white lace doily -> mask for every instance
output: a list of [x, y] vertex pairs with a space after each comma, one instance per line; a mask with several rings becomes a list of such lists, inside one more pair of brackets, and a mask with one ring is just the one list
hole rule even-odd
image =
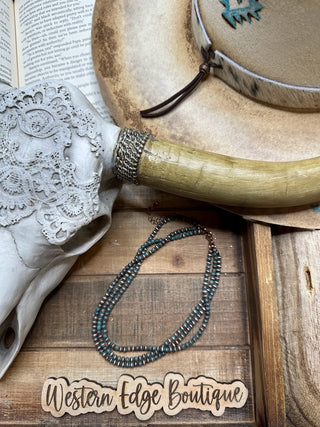
[[66, 154], [76, 139], [84, 139], [90, 147], [89, 154], [99, 159], [101, 152], [101, 136], [98, 132], [94, 116], [90, 111], [77, 108], [72, 104], [70, 92], [63, 84], [48, 82], [21, 89], [11, 89], [0, 94], [0, 225], [7, 226], [16, 223], [35, 212], [38, 221], [41, 225], [43, 233], [51, 244], [59, 244], [66, 241], [82, 226], [91, 222], [99, 210], [99, 197], [100, 173], [99, 168], [89, 173], [89, 177], [83, 183], [77, 171], [77, 166]]

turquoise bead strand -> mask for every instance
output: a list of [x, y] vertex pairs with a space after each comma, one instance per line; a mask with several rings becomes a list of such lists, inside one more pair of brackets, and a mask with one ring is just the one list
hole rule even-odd
[[[132, 261], [127, 264], [112, 282], [104, 296], [100, 301], [93, 316], [92, 333], [94, 342], [99, 352], [105, 360], [117, 366], [129, 368], [143, 365], [155, 361], [169, 353], [181, 351], [194, 344], [201, 336], [207, 327], [210, 316], [210, 305], [219, 282], [221, 269], [221, 257], [214, 243], [212, 234], [206, 228], [189, 218], [178, 216], [171, 216], [159, 220], [156, 226], [146, 241], [141, 245]], [[168, 243], [197, 235], [205, 235], [208, 241], [208, 250], [203, 282], [201, 299], [178, 329], [160, 345], [147, 345], [119, 346], [110, 339], [108, 334], [107, 323], [113, 309], [135, 278], [144, 260], [159, 250]], [[179, 221], [186, 221], [191, 224], [171, 232], [164, 237], [157, 237], [158, 233], [164, 225], [171, 221]], [[123, 353], [138, 353], [142, 354], [130, 356], [122, 356]], [[196, 332], [192, 332], [197, 327]]]

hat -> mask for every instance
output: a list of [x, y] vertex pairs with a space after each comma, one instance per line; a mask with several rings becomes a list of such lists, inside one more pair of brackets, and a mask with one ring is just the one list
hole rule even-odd
[[[93, 19], [92, 48], [94, 65], [104, 100], [118, 125], [145, 129], [159, 138], [172, 140], [197, 148], [231, 156], [252, 159], [276, 161], [305, 159], [319, 155], [320, 122], [319, 117], [320, 93], [317, 83], [320, 79], [320, 58], [318, 49], [320, 38], [317, 19], [320, 15], [320, 4], [316, 1], [308, 2], [308, 8], [288, 1], [220, 0], [188, 0], [173, 2], [169, 0], [129, 1], [96, 0]], [[214, 63], [219, 66], [213, 69], [210, 74], [186, 100], [167, 115], [154, 119], [145, 119], [140, 116], [140, 111], [163, 101], [192, 80], [203, 60], [203, 52], [214, 51]], [[317, 228], [320, 223], [317, 207], [296, 208], [277, 211], [240, 211], [247, 217], [298, 226]]]

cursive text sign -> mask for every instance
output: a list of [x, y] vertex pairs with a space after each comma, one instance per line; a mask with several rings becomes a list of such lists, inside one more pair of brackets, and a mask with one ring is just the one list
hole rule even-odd
[[84, 379], [70, 383], [64, 378], [48, 378], [44, 384], [41, 397], [42, 408], [56, 417], [62, 417], [66, 412], [74, 416], [91, 412], [99, 413], [112, 411], [116, 409], [120, 414], [125, 415], [133, 412], [139, 420], [148, 420], [156, 411], [163, 410], [165, 414], [173, 416], [185, 409], [197, 409], [203, 411], [209, 411], [215, 416], [222, 416], [226, 408], [242, 408], [246, 402], [248, 395], [248, 391], [244, 384], [238, 380], [228, 383], [221, 383], [203, 375], [196, 378], [191, 378], [186, 382], [183, 376], [178, 373], [167, 373], [164, 378], [163, 384], [156, 382], [152, 383], [147, 381], [145, 377], [140, 376], [135, 378], [126, 374], [120, 377], [116, 388], [103, 386], [95, 382]]

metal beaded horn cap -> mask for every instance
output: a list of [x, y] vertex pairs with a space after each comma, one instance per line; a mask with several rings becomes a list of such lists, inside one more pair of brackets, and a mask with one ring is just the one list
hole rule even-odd
[[[282, 212], [287, 219], [286, 225], [291, 224], [291, 207], [299, 206], [308, 215], [312, 210], [310, 204], [320, 202], [319, 134], [320, 126], [317, 97], [318, 93], [319, 70], [313, 57], [318, 56], [313, 42], [308, 54], [306, 22], [317, 32], [314, 15], [318, 15], [319, 6], [316, 1], [310, 1], [310, 10], [286, 2], [242, 0], [217, 1], [207, 0], [173, 2], [169, 0], [155, 1], [136, 0], [134, 9], [129, 0], [120, 0], [117, 6], [110, 0], [96, 0], [93, 20], [92, 43], [93, 61], [103, 97], [118, 126], [148, 130], [156, 139], [147, 139], [139, 160], [135, 157], [134, 164], [139, 167], [134, 178], [141, 184], [183, 196], [228, 206], [241, 207], [241, 214], [247, 214], [249, 209], [259, 209], [264, 221], [282, 223]], [[210, 51], [216, 67], [209, 72], [220, 78], [203, 78], [199, 89], [189, 94], [182, 104], [170, 111], [165, 116], [152, 119], [141, 117], [140, 112], [158, 104], [192, 81], [202, 61], [198, 46], [204, 55]], [[289, 49], [285, 31], [293, 38], [296, 45], [293, 51]], [[106, 37], [107, 29], [112, 31], [114, 43]], [[116, 148], [114, 160], [117, 165], [117, 154], [128, 152]], [[278, 207], [282, 209], [277, 218], [270, 218]], [[268, 104], [277, 101], [283, 108], [274, 108]], [[312, 212], [309, 217], [317, 227], [320, 219], [312, 217]], [[286, 21], [287, 30], [281, 28], [280, 18]], [[192, 18], [199, 31], [192, 30]], [[271, 30], [279, 27], [278, 37]], [[310, 61], [301, 65], [300, 57]], [[288, 10], [288, 14], [279, 14], [280, 10]], [[262, 91], [262, 80], [268, 84]], [[126, 141], [122, 132], [121, 141]], [[302, 21], [304, 28], [299, 28]]]
[[113, 173], [120, 180], [136, 184], [139, 185], [138, 174], [138, 167], [140, 158], [147, 141], [154, 138], [148, 132], [135, 130], [133, 129], [125, 128], [120, 131], [117, 143], [114, 150], [114, 158]]
[[[320, 14], [319, 1], [311, 0], [306, 8], [298, 7], [290, 1], [260, 0], [259, 4], [264, 7], [258, 10], [249, 5], [258, 3], [251, 0], [236, 1], [186, 0], [178, 4], [168, 0], [164, 0], [155, 8], [154, 3], [137, 0], [135, 8], [129, 9], [129, 0], [121, 0], [118, 8], [109, 0], [96, 0], [93, 19], [92, 46], [93, 61], [103, 97], [117, 124], [138, 129], [148, 128], [148, 131], [159, 138], [176, 141], [197, 148], [237, 157], [275, 161], [297, 160], [318, 155], [318, 135], [320, 131], [320, 121], [315, 114], [300, 114], [300, 110], [319, 109], [320, 54], [318, 48], [320, 41], [317, 18]], [[211, 48], [215, 54], [214, 62], [222, 67], [210, 71], [229, 85], [222, 85], [219, 78], [207, 78], [198, 90], [163, 119], [147, 120], [141, 118], [140, 111], [155, 105], [186, 85], [196, 74], [202, 61], [199, 49], [206, 52]], [[247, 98], [238, 95], [240, 90], [252, 99], [295, 108], [294, 115], [283, 109], [267, 108], [260, 102], [252, 102]], [[106, 38], [104, 28], [111, 28], [118, 43], [111, 46], [111, 41]], [[226, 19], [227, 15], [233, 19], [234, 26]], [[108, 73], [102, 72], [109, 63]], [[262, 91], [262, 80], [267, 84]], [[250, 79], [245, 81], [242, 72]], [[237, 90], [230, 90], [230, 85]]]

